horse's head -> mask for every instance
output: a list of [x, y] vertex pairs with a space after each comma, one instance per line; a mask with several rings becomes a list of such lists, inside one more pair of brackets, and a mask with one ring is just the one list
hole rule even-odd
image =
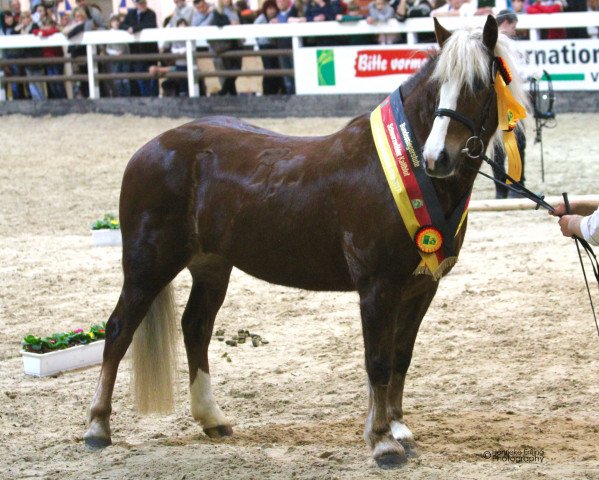
[[441, 49], [431, 80], [439, 84], [438, 103], [432, 128], [423, 148], [423, 154], [427, 173], [433, 177], [443, 178], [453, 174], [463, 160], [468, 158], [465, 152], [468, 148], [471, 153], [483, 153], [497, 129], [497, 103], [493, 85], [494, 67], [498, 37], [497, 22], [489, 15], [483, 30], [459, 30], [452, 34], [443, 28], [435, 18], [435, 33]]

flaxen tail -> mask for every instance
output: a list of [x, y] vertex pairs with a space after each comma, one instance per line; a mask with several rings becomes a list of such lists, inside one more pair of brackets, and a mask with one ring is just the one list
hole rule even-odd
[[141, 413], [169, 413], [173, 410], [174, 400], [173, 387], [176, 383], [177, 340], [176, 313], [172, 285], [170, 284], [161, 291], [152, 304], [146, 316], [136, 331], [132, 343], [133, 391], [137, 410]]

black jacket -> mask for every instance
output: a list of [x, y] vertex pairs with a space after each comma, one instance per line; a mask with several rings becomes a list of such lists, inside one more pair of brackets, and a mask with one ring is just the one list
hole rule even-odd
[[[144, 29], [151, 28], [157, 28], [157, 21], [155, 12], [149, 8], [145, 12], [138, 14], [138, 9], [129, 9], [122, 23], [120, 28], [124, 30], [132, 28], [133, 32], [138, 32]], [[130, 53], [158, 53], [158, 45], [155, 43], [133, 43], [129, 45], [130, 47]]]

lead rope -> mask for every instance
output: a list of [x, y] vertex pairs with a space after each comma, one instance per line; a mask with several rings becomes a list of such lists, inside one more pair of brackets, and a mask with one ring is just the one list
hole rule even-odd
[[[582, 245], [591, 263], [594, 275], [599, 285], [599, 264], [595, 255], [590, 245], [585, 240], [574, 235], [572, 237], [575, 242], [580, 262], [591, 307], [597, 331], [599, 337], [599, 325], [596, 314], [584, 265], [580, 249], [580, 245]], [[567, 214], [571, 214], [571, 208], [567, 193], [562, 193]]]
[[[585, 240], [576, 236], [572, 236], [575, 241], [590, 303], [596, 328], [599, 336], [599, 323], [597, 319], [588, 281], [580, 249], [580, 244], [583, 247], [591, 263], [594, 275], [599, 287], [599, 262], [596, 257], [592, 248]], [[483, 172], [478, 169], [478, 173], [483, 176], [492, 180], [496, 183], [501, 185], [536, 203], [536, 209], [542, 207], [555, 214], [555, 208], [544, 201], [544, 197], [536, 194], [525, 187], [506, 173], [504, 173], [504, 178], [513, 183], [508, 185], [505, 181], [501, 181]], [[466, 147], [461, 151], [469, 157], [474, 159], [480, 158], [490, 165], [492, 168], [496, 168], [496, 163], [485, 155], [484, 151], [484, 145], [480, 137], [472, 136], [466, 143]], [[567, 193], [562, 193], [567, 214], [571, 214], [571, 209]], [[480, 141], [480, 149], [473, 151], [469, 146], [477, 146], [476, 141]], [[519, 186], [517, 188], [511, 185], [514, 184]]]

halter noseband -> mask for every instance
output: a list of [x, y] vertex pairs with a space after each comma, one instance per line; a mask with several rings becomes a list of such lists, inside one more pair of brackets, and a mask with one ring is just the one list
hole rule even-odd
[[[485, 133], [484, 122], [488, 115], [495, 92], [493, 88], [491, 88], [483, 106], [476, 121], [454, 110], [445, 108], [437, 108], [432, 116], [437, 117], [449, 117], [459, 122], [468, 128], [473, 135], [466, 140], [465, 148], [461, 151], [469, 157], [475, 159], [480, 157], [485, 152], [485, 146], [481, 137]], [[491, 87], [493, 87], [495, 75], [498, 67], [497, 62], [497, 57], [494, 57], [490, 65], [491, 83]], [[480, 125], [477, 133], [476, 129], [476, 124]]]

